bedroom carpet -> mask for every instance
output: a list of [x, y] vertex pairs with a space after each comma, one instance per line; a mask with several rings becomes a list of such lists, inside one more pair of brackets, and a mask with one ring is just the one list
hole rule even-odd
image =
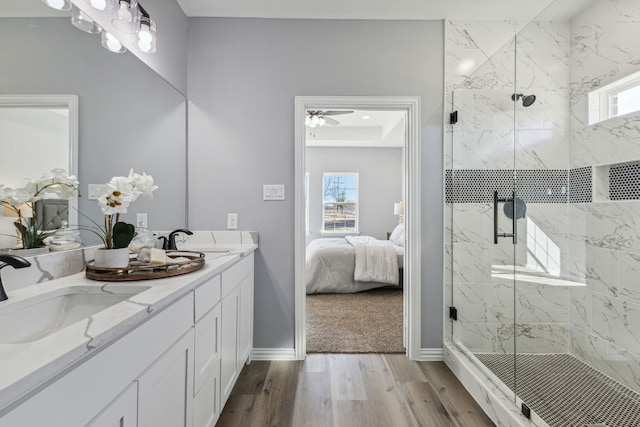
[[306, 301], [307, 317], [307, 353], [405, 353], [402, 343], [403, 311], [403, 294], [401, 290], [388, 290], [378, 289], [354, 294], [321, 294], [307, 295]]

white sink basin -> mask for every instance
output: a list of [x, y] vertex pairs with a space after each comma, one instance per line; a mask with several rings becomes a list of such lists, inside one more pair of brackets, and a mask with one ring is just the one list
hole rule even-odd
[[63, 288], [28, 298], [12, 300], [10, 295], [9, 300], [0, 303], [0, 344], [12, 344], [32, 342], [47, 336], [121, 302], [151, 287], [150, 286], [126, 285], [112, 285], [107, 287], [93, 286], [75, 286]]

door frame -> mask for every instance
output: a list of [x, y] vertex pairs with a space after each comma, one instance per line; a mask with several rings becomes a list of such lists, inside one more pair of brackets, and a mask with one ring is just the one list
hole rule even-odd
[[421, 344], [421, 228], [420, 165], [420, 96], [296, 96], [294, 127], [295, 134], [294, 223], [294, 279], [295, 327], [294, 348], [296, 360], [303, 360], [306, 356], [306, 295], [305, 260], [306, 245], [305, 220], [305, 193], [306, 150], [305, 141], [306, 136], [305, 113], [308, 109], [324, 109], [331, 108], [406, 111], [407, 115], [405, 144], [403, 156], [404, 168], [404, 182], [405, 222], [407, 229], [404, 260], [404, 294], [403, 336], [407, 356], [414, 360], [420, 360]]

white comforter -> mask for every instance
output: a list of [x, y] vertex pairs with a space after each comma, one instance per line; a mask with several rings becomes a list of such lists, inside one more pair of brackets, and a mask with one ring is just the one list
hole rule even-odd
[[[361, 281], [355, 278], [355, 248], [344, 238], [322, 238], [311, 241], [306, 250], [306, 294], [321, 293], [353, 293], [390, 285], [388, 283], [373, 281]], [[383, 240], [379, 244], [392, 248], [396, 256], [396, 278], [398, 273], [398, 266], [402, 266], [403, 262], [404, 248], [396, 245], [389, 241]], [[398, 285], [398, 278], [392, 284]]]
[[355, 255], [354, 276], [354, 281], [373, 282], [377, 282], [389, 284], [398, 284], [399, 278], [399, 274], [397, 256], [395, 249], [382, 241], [369, 236], [346, 236], [345, 238], [354, 248]]

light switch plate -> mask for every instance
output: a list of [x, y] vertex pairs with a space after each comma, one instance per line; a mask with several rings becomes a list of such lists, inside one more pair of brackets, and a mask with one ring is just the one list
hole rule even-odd
[[88, 184], [88, 192], [87, 199], [90, 200], [96, 200], [101, 196], [107, 192], [109, 188], [107, 184]]
[[285, 185], [263, 185], [263, 200], [268, 201], [278, 201], [285, 200]]

